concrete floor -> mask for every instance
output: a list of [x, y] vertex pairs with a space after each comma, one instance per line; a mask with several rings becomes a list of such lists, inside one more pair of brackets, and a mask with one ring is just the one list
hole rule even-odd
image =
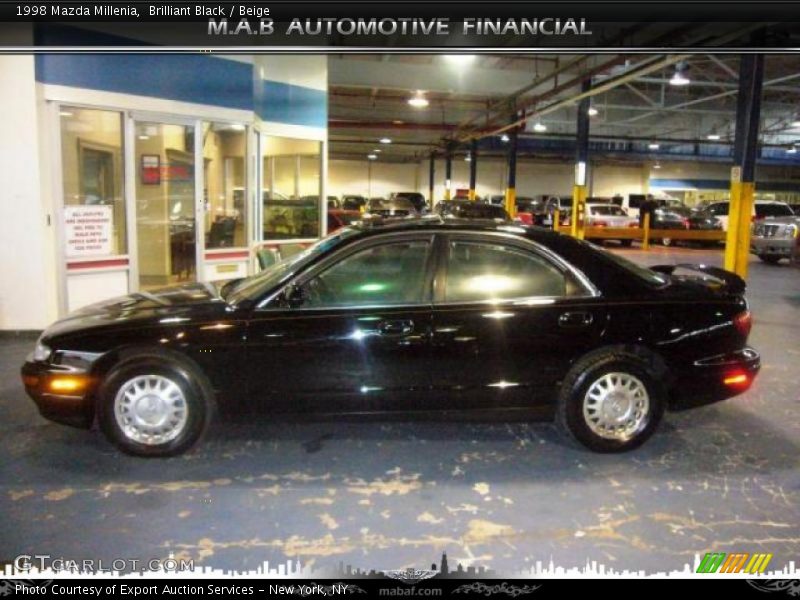
[[[98, 434], [69, 429], [41, 419], [19, 385], [18, 368], [32, 344], [31, 340], [2, 340], [0, 347], [0, 561], [22, 554], [44, 553], [76, 559], [163, 558], [172, 553], [212, 567], [243, 570], [296, 558], [315, 567], [343, 563], [369, 569], [426, 568], [447, 550], [450, 565], [484, 565], [503, 572], [516, 571], [543, 561], [566, 567], [583, 566], [589, 558], [616, 569], [644, 569], [649, 572], [681, 568], [706, 551], [773, 552], [772, 567], [781, 568], [800, 554], [800, 269], [752, 264], [748, 297], [756, 319], [751, 342], [762, 353], [764, 367], [749, 393], [718, 405], [667, 416], [659, 432], [641, 449], [623, 456], [594, 455], [565, 445], [550, 424], [415, 422], [282, 423], [217, 427], [196, 452], [167, 461], [129, 458], [113, 450]], [[634, 250], [623, 253], [642, 262], [721, 262], [719, 251], [654, 249], [649, 254]]]

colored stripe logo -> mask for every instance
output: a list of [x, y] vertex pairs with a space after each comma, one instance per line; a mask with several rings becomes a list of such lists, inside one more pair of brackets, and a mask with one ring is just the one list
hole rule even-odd
[[698, 566], [696, 573], [732, 573], [763, 574], [772, 558], [774, 554], [768, 553], [757, 553], [753, 554], [745, 553], [706, 553], [703, 559]]

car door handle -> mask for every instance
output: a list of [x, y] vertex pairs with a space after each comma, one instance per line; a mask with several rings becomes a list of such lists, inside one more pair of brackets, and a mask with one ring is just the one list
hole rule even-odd
[[580, 311], [576, 312], [566, 312], [561, 314], [558, 320], [559, 326], [566, 328], [580, 328], [588, 326], [593, 322], [593, 316], [590, 312]]
[[398, 320], [386, 320], [379, 322], [377, 329], [379, 334], [387, 336], [408, 334], [412, 332], [414, 328], [414, 323], [412, 320], [404, 319]]

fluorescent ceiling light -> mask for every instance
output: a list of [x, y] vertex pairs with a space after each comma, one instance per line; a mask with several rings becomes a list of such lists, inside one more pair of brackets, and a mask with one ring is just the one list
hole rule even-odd
[[660, 147], [661, 146], [657, 143], [650, 143], [647, 147], [651, 150], [658, 150]]
[[590, 116], [595, 116], [597, 115], [599, 111], [595, 108], [593, 107], [589, 107], [587, 114]]
[[510, 139], [508, 135], [504, 133], [500, 136], [501, 143], [502, 142], [506, 142], [510, 141]]
[[676, 70], [672, 77], [669, 81], [670, 85], [677, 86], [684, 86], [690, 84], [690, 79], [685, 76], [681, 71]]
[[381, 153], [382, 151], [383, 150], [377, 148], [372, 150], [373, 153]]
[[469, 154], [467, 154], [464, 160], [467, 162], [471, 162], [471, 155]]
[[372, 154], [368, 154], [367, 157], [370, 160], [375, 160], [378, 158], [377, 154], [371, 153]]
[[415, 108], [424, 108], [429, 105], [429, 101], [425, 97], [421, 91], [418, 91], [415, 95], [408, 99], [408, 104]]
[[712, 141], [716, 141], [721, 139], [721, 136], [717, 134], [709, 134], [708, 136], [707, 134], [707, 139]]
[[378, 141], [382, 144], [391, 144], [392, 142], [392, 140], [391, 139], [387, 137], [383, 137]]
[[548, 128], [543, 124], [540, 122], [538, 122], [534, 124], [533, 129], [536, 132], [545, 132]]
[[661, 165], [658, 163], [657, 163], [653, 165], [653, 168], [656, 169], [661, 169]]
[[60, 111], [59, 114], [62, 117], [72, 117], [73, 115], [73, 113], [68, 111]]
[[469, 54], [456, 54], [452, 55], [445, 55], [445, 59], [452, 64], [458, 66], [466, 66], [470, 64], [475, 60], [476, 56]]

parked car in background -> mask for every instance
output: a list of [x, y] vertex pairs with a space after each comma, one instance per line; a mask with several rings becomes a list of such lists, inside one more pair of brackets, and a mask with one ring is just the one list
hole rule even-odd
[[724, 400], [748, 389], [760, 369], [760, 355], [747, 344], [751, 323], [743, 279], [719, 268], [688, 265], [646, 268], [579, 240], [539, 228], [452, 219], [411, 219], [347, 227], [252, 277], [221, 284], [203, 282], [115, 298], [83, 308], [45, 329], [21, 370], [23, 386], [46, 418], [86, 428], [96, 422], [108, 439], [125, 452], [142, 456], [169, 456], [186, 451], [200, 439], [216, 414], [266, 418], [277, 413], [348, 414], [509, 410], [516, 415], [553, 419], [568, 437], [599, 453], [636, 449], [654, 433], [667, 407], [686, 407]]
[[[638, 227], [639, 223], [638, 218], [630, 217], [623, 208], [615, 204], [586, 204], [586, 226], [591, 227], [604, 227], [615, 228]], [[632, 239], [618, 239], [621, 245], [627, 247], [632, 245]]]
[[411, 217], [420, 215], [413, 203], [409, 199], [401, 197], [397, 197], [392, 199], [378, 198], [370, 198], [365, 207], [363, 218], [367, 219], [376, 217], [385, 218], [400, 218]]
[[[752, 216], [752, 221], [768, 220], [780, 217], [790, 217], [795, 214], [789, 205], [783, 202], [762, 200], [756, 200], [753, 207]], [[720, 221], [724, 230], [727, 231], [728, 226], [730, 203], [729, 201], [710, 202], [706, 210]]]
[[[659, 235], [658, 230], [678, 229], [697, 230], [722, 230], [722, 224], [718, 219], [709, 213], [695, 211], [683, 205], [672, 204], [674, 205], [657, 208], [653, 213], [653, 218], [650, 224], [651, 231], [650, 238], [652, 242], [659, 242], [666, 246], [670, 246], [676, 241], [671, 238]], [[718, 242], [709, 242], [713, 245]]]
[[355, 223], [363, 219], [362, 213], [358, 210], [329, 209], [327, 213], [327, 230], [329, 234], [341, 228]]
[[343, 195], [341, 202], [341, 208], [344, 210], [361, 210], [362, 207], [366, 205], [367, 201], [366, 197], [359, 195]]
[[389, 197], [390, 200], [399, 199], [406, 199], [410, 201], [418, 213], [423, 214], [428, 211], [429, 208], [426, 200], [423, 194], [416, 192], [392, 192]]
[[800, 215], [793, 215], [758, 221], [754, 226], [750, 244], [751, 253], [757, 255], [762, 261], [772, 264], [776, 264], [782, 259], [797, 259], [800, 255]]
[[480, 219], [486, 219], [500, 221], [510, 221], [509, 215], [503, 207], [487, 203], [465, 200], [452, 200], [448, 201], [440, 201], [436, 206], [434, 212], [438, 215], [447, 218]]

